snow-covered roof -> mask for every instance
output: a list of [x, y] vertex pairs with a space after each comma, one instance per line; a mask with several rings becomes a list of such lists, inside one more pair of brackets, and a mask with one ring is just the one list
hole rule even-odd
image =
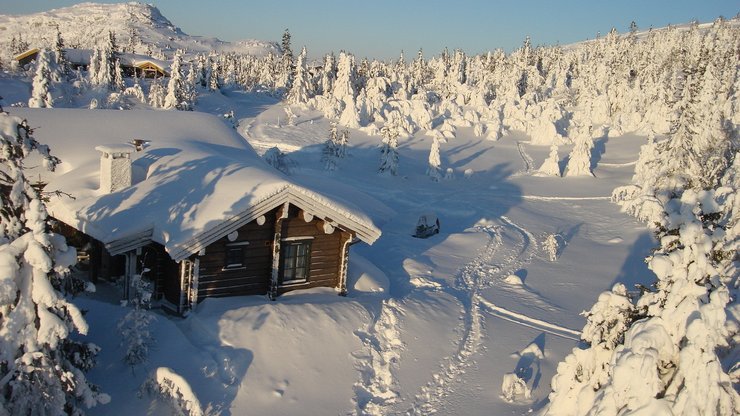
[[[158, 59], [144, 55], [131, 53], [119, 53], [118, 56], [121, 64], [125, 66], [136, 66], [138, 67], [147, 63], [154, 65], [164, 71], [169, 71], [171, 63], [169, 61]], [[89, 65], [93, 51], [89, 49], [65, 48], [65, 55], [69, 62], [80, 65]]]
[[113, 153], [131, 153], [135, 151], [135, 149], [132, 145], [123, 143], [114, 143], [110, 144], [106, 144], [95, 146], [95, 150], [101, 152], [110, 154]]
[[[244, 139], [217, 117], [198, 112], [53, 109], [16, 109], [11, 113], [28, 119], [37, 140], [50, 146], [52, 153], [63, 160], [50, 178], [46, 190], [62, 191], [73, 196], [54, 195], [47, 206], [52, 216], [105, 243], [113, 255], [153, 241], [162, 244], [173, 259], [180, 260], [198, 252], [211, 243], [286, 202], [355, 232], [358, 238], [372, 245], [381, 232], [367, 212], [383, 212], [383, 206], [370, 198], [344, 189], [333, 195], [329, 189], [314, 190], [296, 184], [264, 162]], [[95, 146], [129, 142], [133, 137], [151, 141], [144, 151], [131, 153], [134, 185], [111, 193], [99, 190], [100, 155]]]

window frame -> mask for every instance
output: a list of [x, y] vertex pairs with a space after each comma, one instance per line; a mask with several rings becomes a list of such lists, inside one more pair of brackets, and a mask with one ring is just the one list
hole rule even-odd
[[[286, 286], [309, 283], [313, 237], [292, 237], [281, 240], [281, 256], [280, 263], [279, 286]], [[304, 269], [300, 277], [296, 277], [298, 269]], [[291, 279], [287, 281], [286, 276], [290, 270]], [[295, 247], [294, 254], [289, 252], [291, 247]], [[301, 247], [305, 248], [303, 254], [299, 254]], [[299, 264], [299, 259], [303, 259], [303, 265]]]
[[[244, 247], [250, 244], [248, 243], [250, 242], [244, 241], [243, 242], [227, 243], [225, 246], [224, 257], [224, 265], [222, 268], [223, 271], [246, 269], [245, 258], [245, 252]], [[233, 255], [238, 251], [239, 255]], [[235, 261], [237, 257], [241, 260]]]

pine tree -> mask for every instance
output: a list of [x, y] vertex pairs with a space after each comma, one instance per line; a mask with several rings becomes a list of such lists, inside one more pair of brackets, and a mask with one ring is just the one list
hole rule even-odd
[[591, 156], [592, 140], [589, 134], [582, 134], [577, 140], [575, 145], [569, 157], [565, 176], [593, 176], [591, 169]]
[[121, 91], [125, 90], [125, 85], [124, 81], [121, 67], [119, 59], [116, 59], [114, 66], [114, 70], [113, 83], [112, 83], [114, 91]]
[[321, 93], [327, 97], [332, 95], [333, 88], [336, 72], [334, 54], [327, 54], [325, 57], [323, 69], [321, 75]]
[[434, 137], [432, 143], [428, 159], [428, 166], [426, 174], [434, 181], [437, 182], [441, 179], [441, 169], [440, 146], [439, 139], [436, 137]]
[[331, 121], [329, 133], [329, 137], [325, 142], [323, 147], [321, 160], [326, 171], [333, 171], [337, 169], [337, 166], [339, 157], [339, 138], [337, 128], [337, 123]]
[[100, 52], [98, 48], [93, 48], [91, 56], [90, 63], [88, 69], [88, 76], [89, 84], [93, 86], [98, 86], [98, 76], [100, 64]]
[[221, 86], [219, 80], [219, 68], [216, 55], [213, 52], [208, 59], [208, 69], [206, 75], [206, 82], [210, 91], [219, 91]]
[[381, 149], [381, 164], [378, 170], [379, 174], [396, 176], [398, 172], [398, 165], [399, 159], [397, 150], [398, 144], [398, 127], [391, 121], [381, 128], [381, 133], [383, 137], [383, 145]]
[[113, 88], [113, 64], [108, 62], [113, 58], [113, 53], [108, 44], [106, 44], [99, 52], [99, 60], [97, 76], [94, 85], [97, 85], [103, 88]]
[[54, 47], [54, 61], [59, 72], [64, 76], [68, 75], [69, 69], [69, 64], [67, 60], [64, 41], [59, 30], [58, 25], [55, 32]]
[[159, 78], [152, 80], [150, 86], [148, 96], [148, 104], [154, 108], [163, 108], [164, 104], [165, 95], [165, 91], [163, 87]]
[[167, 109], [188, 110], [192, 110], [192, 102], [189, 100], [193, 97], [187, 97], [187, 92], [186, 79], [184, 79], [182, 64], [183, 59], [182, 56], [183, 52], [179, 49], [175, 55], [171, 69], [170, 79], [167, 86], [167, 93], [164, 100], [163, 108]]
[[4, 288], [0, 296], [0, 381], [0, 401], [2, 413], [17, 415], [42, 414], [46, 415], [81, 414], [84, 409], [109, 402], [110, 398], [87, 381], [84, 372], [92, 368], [99, 348], [95, 345], [71, 340], [70, 335], [74, 330], [85, 336], [88, 328], [80, 310], [62, 296], [58, 289], [66, 278], [65, 270], [77, 260], [74, 248], [68, 247], [63, 237], [50, 231], [46, 209], [39, 195], [25, 175], [25, 158], [36, 152], [42, 158], [45, 167], [52, 170], [60, 161], [49, 154], [49, 148], [37, 142], [32, 136], [32, 131], [25, 120], [2, 113], [0, 117], [0, 141], [4, 150], [0, 158], [3, 167], [0, 182], [9, 192], [0, 193], [3, 208], [0, 212], [0, 265], [4, 272], [0, 279], [0, 285]]
[[538, 172], [543, 175], [548, 176], [561, 176], [561, 173], [559, 163], [558, 147], [555, 143], [551, 147], [549, 156], [543, 163]]
[[42, 49], [38, 55], [36, 65], [36, 74], [33, 81], [33, 86], [31, 96], [28, 103], [29, 107], [34, 108], [49, 108], [53, 107], [53, 99], [50, 90], [51, 76], [50, 65], [51, 65], [48, 53], [46, 49]]
[[281, 47], [282, 52], [276, 86], [278, 88], [284, 88], [289, 90], [292, 86], [294, 75], [293, 65], [294, 63], [294, 58], [291, 46], [291, 36], [288, 29], [285, 29], [282, 39]]
[[347, 155], [347, 147], [349, 140], [350, 133], [348, 129], [343, 129], [341, 134], [339, 137], [337, 144], [337, 156], [340, 158], [345, 158]]
[[354, 80], [355, 82], [355, 63], [354, 56], [341, 52], [338, 60], [337, 77], [333, 84], [332, 96], [338, 100], [344, 100], [348, 96], [355, 97]]
[[310, 89], [309, 74], [305, 64], [306, 56], [306, 48], [303, 47], [296, 62], [295, 77], [287, 98], [289, 103], [296, 104], [305, 104], [311, 96]]

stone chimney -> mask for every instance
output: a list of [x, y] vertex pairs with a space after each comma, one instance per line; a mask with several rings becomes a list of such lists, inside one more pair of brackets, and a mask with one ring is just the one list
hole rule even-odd
[[101, 152], [100, 168], [100, 189], [102, 192], [109, 193], [128, 187], [132, 185], [132, 168], [131, 153], [135, 150], [130, 144], [114, 144], [112, 145], [106, 145], [96, 146], [95, 149]]

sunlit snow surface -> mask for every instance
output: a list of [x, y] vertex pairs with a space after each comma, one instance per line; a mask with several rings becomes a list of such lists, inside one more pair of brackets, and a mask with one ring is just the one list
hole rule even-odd
[[[627, 136], [604, 139], [594, 177], [571, 178], [539, 177], [526, 172], [527, 158], [537, 166], [548, 156], [549, 147], [531, 145], [525, 135], [515, 132], [496, 142], [474, 137], [472, 128], [458, 128], [456, 137], [441, 146], [442, 168], [454, 168], [455, 178], [434, 183], [425, 174], [427, 154], [433, 138], [420, 134], [400, 142], [400, 177], [377, 176], [380, 138], [351, 129], [349, 157], [340, 161], [339, 170], [325, 173], [320, 162], [321, 148], [329, 130], [328, 121], [315, 112], [299, 111], [295, 126], [285, 126], [283, 105], [247, 93], [233, 92], [199, 101], [199, 110], [217, 113], [227, 105], [243, 116], [236, 134], [226, 135], [222, 145], [240, 149], [227, 157], [256, 157], [239, 142], [246, 139], [260, 153], [278, 145], [299, 165], [289, 180], [308, 188], [355, 189], [390, 207], [382, 236], [373, 246], [354, 245], [350, 267], [350, 295], [343, 299], [330, 289], [291, 293], [271, 302], [260, 296], [205, 300], [187, 319], [160, 315], [154, 328], [158, 339], [147, 364], [131, 371], [123, 362], [114, 323], [125, 313], [101, 285], [97, 294], [77, 298], [76, 303], [89, 311], [90, 340], [103, 346], [98, 365], [89, 376], [113, 397], [110, 405], [91, 409], [92, 414], [127, 414], [147, 412], [151, 398], [136, 398], [137, 387], [154, 368], [167, 367], [184, 376], [201, 403], [228, 414], [344, 414], [362, 411], [372, 414], [425, 413], [454, 414], [523, 414], [542, 405], [557, 363], [574, 347], [584, 320], [578, 313], [590, 307], [600, 292], [620, 281], [630, 285], [650, 278], [642, 259], [653, 242], [643, 226], [620, 212], [607, 198], [614, 187], [629, 182], [642, 137]], [[501, 396], [501, 383], [506, 373], [522, 374], [532, 392], [531, 399], [508, 404]], [[75, 168], [90, 163], [88, 182], [92, 192], [98, 153], [83, 144], [61, 151]], [[412, 237], [419, 214], [433, 211], [441, 220], [441, 233], [424, 240]], [[187, 140], [190, 134], [175, 125], [149, 137], [155, 150], [170, 140]], [[551, 262], [542, 245], [547, 235], [558, 233], [564, 239], [557, 261]], [[95, 131], [117, 140], [111, 130], [90, 121], [69, 129]], [[47, 139], [55, 150], [52, 135], [27, 114], [40, 140]], [[183, 190], [162, 189], [162, 198], [181, 198]], [[161, 112], [147, 112], [141, 118], [161, 119]], [[542, 358], [531, 353], [533, 343], [543, 352]], [[88, 161], [80, 158], [84, 152], [92, 154]], [[220, 132], [225, 123], [210, 127]], [[223, 123], [207, 117], [208, 123]], [[570, 146], [561, 146], [564, 155]]]

